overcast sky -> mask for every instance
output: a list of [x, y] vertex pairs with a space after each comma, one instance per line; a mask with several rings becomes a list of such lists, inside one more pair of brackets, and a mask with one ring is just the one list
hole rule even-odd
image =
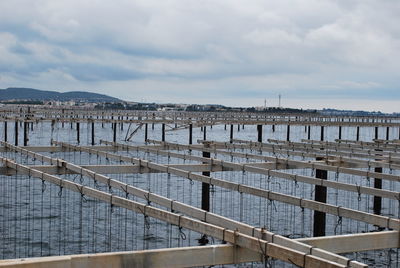
[[387, 112], [400, 112], [400, 0], [281, 0], [277, 1], [193, 0], [118, 0], [114, 1], [94, 0], [0, 0], [0, 88], [13, 87], [29, 87], [49, 90], [66, 91], [83, 90], [105, 94], [132, 101], [191, 103], [215, 103], [234, 106], [263, 106], [265, 98], [268, 106], [278, 106], [278, 95], [282, 94], [282, 106], [287, 107], [379, 110]]

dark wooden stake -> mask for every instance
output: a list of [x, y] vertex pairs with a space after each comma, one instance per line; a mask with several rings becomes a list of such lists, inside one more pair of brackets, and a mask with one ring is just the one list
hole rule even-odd
[[27, 146], [28, 144], [28, 131], [29, 127], [28, 122], [24, 121], [24, 136], [23, 138], [24, 142], [24, 146]]
[[290, 141], [290, 125], [287, 125], [287, 135], [286, 140], [289, 141]]
[[7, 125], [7, 121], [4, 121], [4, 141], [7, 142], [8, 137], [7, 133], [8, 135]]
[[192, 144], [193, 134], [193, 125], [191, 124], [189, 124], [189, 144], [191, 145]]
[[321, 126], [321, 132], [320, 136], [321, 134], [320, 139], [322, 141], [324, 141], [324, 126]]
[[148, 123], [145, 123], [145, 136], [144, 139], [146, 143], [148, 139]]
[[[314, 211], [313, 235], [315, 237], [321, 236], [325, 236], [326, 220], [326, 214], [323, 212], [318, 211]], [[327, 190], [325, 186], [316, 185], [315, 188], [315, 198], [314, 200], [319, 202], [326, 203], [327, 197]], [[316, 169], [316, 178], [327, 180], [327, 171], [323, 170]], [[316, 158], [317, 162], [319, 160], [323, 160], [323, 158]]]
[[359, 141], [360, 132], [360, 128], [361, 127], [357, 126], [356, 139], [356, 141]]
[[162, 127], [162, 141], [165, 142], [165, 125], [163, 122]]
[[15, 130], [14, 128], [15, 132], [15, 146], [18, 146], [18, 121], [15, 121]]
[[91, 126], [91, 144], [94, 145], [95, 145], [95, 125], [94, 121], [92, 121]]
[[263, 129], [262, 125], [257, 125], [257, 129], [258, 137], [257, 141], [261, 143], [262, 141], [263, 132], [262, 134], [263, 130]]
[[78, 121], [76, 124], [77, 138], [77, 142], [79, 145], [80, 141], [80, 124]]
[[113, 142], [116, 142], [117, 138], [116, 139], [117, 135], [117, 123], [115, 123], [117, 122], [113, 123]]
[[233, 143], [233, 128], [234, 128], [233, 124], [231, 124], [230, 131], [230, 143]]
[[387, 127], [386, 132], [386, 140], [389, 140], [389, 137], [390, 129], [391, 128]]

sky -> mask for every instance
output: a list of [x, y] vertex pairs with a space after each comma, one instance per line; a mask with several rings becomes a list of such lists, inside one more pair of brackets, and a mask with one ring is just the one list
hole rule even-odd
[[111, 95], [128, 101], [139, 101], [167, 103], [214, 104], [245, 107], [262, 106], [278, 106], [278, 96], [281, 95], [281, 106], [286, 107], [309, 109], [331, 108], [390, 112], [400, 112], [400, 0], [394, 0], [253, 0], [117, 0], [113, 1], [95, 0], [0, 0], [0, 88], [15, 87], [26, 87], [63, 92], [81, 90]]

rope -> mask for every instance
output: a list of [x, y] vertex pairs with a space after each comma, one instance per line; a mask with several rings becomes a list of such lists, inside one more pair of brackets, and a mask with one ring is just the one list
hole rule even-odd
[[144, 205], [143, 210], [139, 207], [138, 206], [139, 211], [143, 214], [144, 218], [144, 224], [146, 229], [149, 230], [151, 226], [150, 227], [150, 223], [148, 219], [148, 215], [146, 215], [146, 209], [147, 205]]
[[125, 193], [125, 198], [127, 199], [129, 195], [128, 190], [128, 183], [127, 185], [126, 183], [125, 188], [122, 186], [120, 186], [121, 188]]
[[186, 235], [182, 230], [183, 227], [181, 225], [181, 219], [182, 215], [179, 215], [178, 220], [178, 225], [180, 236], [182, 240], [186, 240]]
[[342, 223], [342, 216], [340, 216], [340, 210], [341, 206], [338, 206], [337, 208], [338, 220], [336, 225], [334, 229], [334, 233], [335, 235], [337, 234], [337, 230], [338, 226], [340, 226]]
[[86, 199], [85, 196], [83, 192], [83, 188], [84, 186], [75, 185], [81, 195], [82, 200], [85, 202], [88, 200]]

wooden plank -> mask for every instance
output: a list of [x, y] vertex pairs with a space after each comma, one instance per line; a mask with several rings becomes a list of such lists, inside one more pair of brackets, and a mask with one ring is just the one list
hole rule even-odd
[[117, 268], [130, 267], [179, 267], [224, 265], [228, 264], [252, 262], [258, 262], [263, 261], [262, 255], [253, 251], [241, 247], [237, 247], [230, 245], [213, 245], [209, 246], [188, 247], [161, 249], [138, 251], [104, 253], [75, 255], [52, 257], [33, 258], [10, 260], [6, 260], [0, 263], [0, 267], [8, 268], [21, 267], [37, 268], [46, 267], [90, 267], [113, 267]]
[[376, 232], [357, 234], [350, 234], [344, 235], [330, 236], [311, 238], [301, 238], [296, 240], [316, 247], [324, 249], [328, 251], [340, 254], [345, 253], [357, 252], [373, 250], [379, 250], [393, 248], [399, 248], [399, 231], [384, 231], [382, 232]]

